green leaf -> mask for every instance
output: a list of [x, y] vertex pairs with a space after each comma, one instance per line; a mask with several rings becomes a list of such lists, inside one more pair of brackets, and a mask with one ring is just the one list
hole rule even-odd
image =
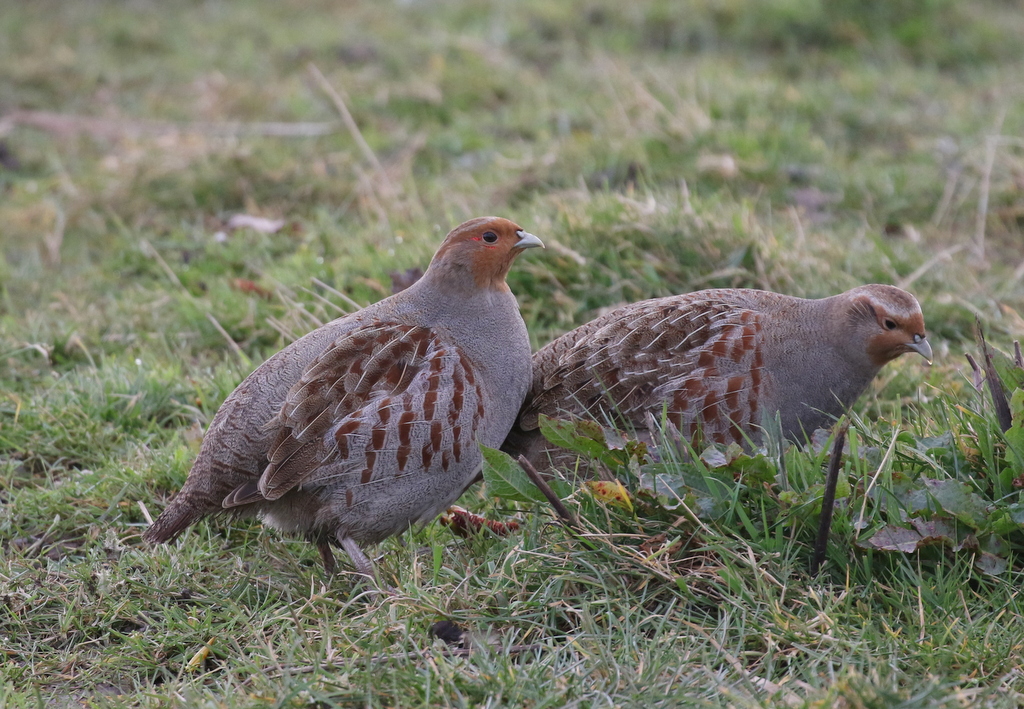
[[[505, 500], [521, 502], [547, 502], [546, 498], [516, 461], [504, 452], [479, 444], [483, 457], [483, 475], [487, 489], [493, 495]], [[545, 480], [559, 499], [567, 498], [572, 492], [571, 486], [564, 481], [556, 479]]]
[[1024, 525], [1024, 503], [1013, 503], [1006, 508], [1006, 510], [1009, 514], [1011, 519], [1018, 525]]
[[[851, 488], [849, 481], [844, 475], [840, 475], [836, 481], [835, 499], [839, 500], [850, 496]], [[811, 486], [807, 491], [806, 495], [807, 499], [816, 499], [818, 504], [816, 506], [820, 511], [820, 504], [824, 497], [825, 486], [824, 483], [818, 483]]]
[[1024, 387], [1024, 369], [1018, 367], [1013, 358], [989, 344], [988, 347], [989, 353], [992, 357], [994, 367], [1005, 388], [1008, 392], [1014, 392]]
[[1024, 389], [1018, 389], [1013, 392], [1010, 404], [1012, 416], [1012, 426], [1005, 432], [1006, 446], [1005, 459], [1012, 469], [1015, 475], [1018, 476], [1024, 473]]
[[759, 454], [752, 456], [744, 454], [734, 459], [730, 464], [729, 469], [740, 474], [740, 479], [748, 485], [756, 482], [771, 483], [775, 480], [777, 471], [775, 462], [767, 456]]
[[554, 445], [587, 455], [593, 458], [602, 459], [609, 451], [602, 427], [594, 421], [584, 420], [563, 421], [551, 418], [541, 414], [538, 419], [540, 430], [545, 439]]
[[984, 501], [963, 482], [951, 479], [941, 480], [922, 478], [925, 488], [937, 504], [946, 512], [954, 516], [960, 521], [976, 529], [982, 528], [986, 523], [988, 516], [988, 509]]
[[544, 496], [536, 487], [516, 461], [504, 452], [480, 444], [480, 448], [483, 455], [483, 475], [487, 489], [492, 495], [506, 500], [522, 502], [535, 502], [544, 501]]
[[1008, 535], [1020, 529], [1020, 525], [1013, 520], [1009, 512], [1004, 509], [998, 509], [991, 514], [989, 520], [988, 528], [994, 535]]
[[1007, 560], [987, 552], [980, 552], [975, 555], [974, 564], [975, 568], [988, 575], [995, 576], [1003, 574], [1007, 569], [1009, 565]]
[[709, 468], [736, 474], [745, 483], [774, 481], [776, 473], [776, 464], [771, 458], [763, 454], [749, 455], [737, 444], [733, 443], [723, 450], [713, 446], [706, 449], [700, 455], [701, 461]]
[[955, 446], [951, 430], [938, 436], [930, 437], [920, 437], [916, 439], [915, 448], [923, 453], [927, 453], [935, 449], [954, 450]]
[[540, 431], [548, 442], [597, 460], [613, 468], [629, 467], [632, 458], [642, 462], [647, 456], [647, 449], [644, 443], [630, 440], [622, 433], [612, 428], [604, 427], [592, 420], [578, 419], [564, 421], [551, 418], [542, 414], [538, 418]]
[[912, 447], [916, 447], [917, 443], [916, 437], [911, 433], [907, 431], [900, 431], [896, 437], [898, 442], [899, 442]]
[[654, 504], [664, 510], [674, 511], [684, 504], [699, 517], [709, 519], [719, 518], [726, 513], [732, 482], [717, 479], [714, 475], [706, 475], [691, 465], [655, 463], [642, 466], [638, 493], [647, 493], [646, 497], [653, 500]]
[[1015, 423], [1019, 425], [1021, 420], [1024, 419], [1024, 389], [1018, 389], [1014, 390], [1011, 396], [1010, 403], [1011, 415], [1013, 416]]
[[709, 447], [702, 452], [700, 456], [701, 461], [709, 468], [715, 469], [724, 468], [728, 465], [729, 461], [725, 452], [715, 447]]

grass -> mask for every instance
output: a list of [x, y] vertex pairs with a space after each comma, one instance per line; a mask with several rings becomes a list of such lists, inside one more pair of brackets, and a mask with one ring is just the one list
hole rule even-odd
[[[363, 2], [133, 3], [40, 1], [5, 5], [0, 42], [0, 706], [848, 706], [1019, 706], [1022, 693], [1019, 528], [1000, 537], [1009, 568], [995, 576], [979, 570], [971, 554], [926, 547], [907, 554], [862, 549], [854, 543], [899, 514], [862, 492], [871, 479], [895, 500], [901, 476], [962, 480], [999, 505], [1015, 501], [997, 479], [1013, 469], [992, 414], [963, 371], [977, 316], [1001, 348], [1023, 334], [1024, 110], [1021, 2], [1013, 0], [823, 3], [807, 0], [699, 2]], [[492, 516], [516, 515], [524, 527], [510, 537], [457, 539], [437, 524], [380, 545], [379, 569], [395, 596], [373, 598], [348, 574], [325, 582], [309, 544], [280, 538], [253, 523], [203, 522], [170, 548], [148, 549], [139, 534], [183, 482], [206, 423], [250, 367], [314, 325], [391, 292], [389, 273], [424, 265], [446, 230], [466, 218], [490, 213], [508, 216], [544, 238], [550, 248], [521, 260], [510, 278], [536, 346], [616, 304], [703, 287], [744, 286], [818, 297], [871, 281], [903, 284], [921, 299], [937, 358], [930, 370], [906, 357], [886, 369], [859, 406], [852, 438], [891, 457], [848, 456], [849, 505], [840, 505], [822, 578], [807, 575], [822, 456], [792, 450], [786, 464], [796, 494], [785, 507], [772, 484], [724, 487], [721, 517], [678, 524], [664, 509], [634, 516], [578, 493], [570, 499], [590, 533], [583, 539], [554, 524], [546, 507], [497, 501], [480, 488], [461, 503]], [[210, 132], [209, 125], [240, 121], [330, 123], [329, 134], [295, 138]], [[19, 110], [103, 118], [105, 132], [39, 130]], [[446, 618], [480, 638], [470, 657], [446, 655], [427, 629]], [[375, 163], [338, 120], [337, 108], [307, 67], [311, 63], [341, 89]], [[916, 439], [953, 431], [958, 452], [936, 463], [916, 452]], [[224, 227], [239, 212], [286, 220], [275, 235]], [[146, 120], [174, 121], [193, 128], [152, 134], [131, 129]], [[856, 527], [855, 502], [870, 510], [869, 529]]]

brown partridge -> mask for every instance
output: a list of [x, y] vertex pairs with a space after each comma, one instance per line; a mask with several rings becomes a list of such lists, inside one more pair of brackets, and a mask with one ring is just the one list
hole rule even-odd
[[488, 217], [470, 220], [448, 233], [422, 278], [405, 290], [307, 334], [263, 363], [229, 395], [215, 416], [182, 489], [143, 536], [150, 543], [167, 542], [204, 516], [224, 512], [241, 516], [257, 515], [281, 532], [302, 535], [317, 544], [328, 574], [335, 570], [331, 544], [344, 548], [360, 573], [373, 577], [373, 567], [360, 545], [376, 543], [415, 524], [430, 521], [453, 502], [482, 466], [478, 442], [494, 447], [503, 441], [530, 386], [531, 364], [528, 335], [515, 298], [504, 280], [515, 258], [525, 248], [543, 246], [540, 240], [507, 219]]
[[554, 340], [534, 355], [533, 385], [503, 449], [514, 455], [523, 454], [538, 468], [569, 460], [544, 441], [538, 429], [538, 416], [595, 418], [645, 432], [649, 421], [666, 417], [684, 436], [706, 442], [747, 444], [759, 442], [763, 417], [778, 414], [784, 437], [798, 441], [843, 413], [862, 394], [883, 365], [909, 351], [932, 359], [918, 300], [901, 289], [886, 285], [866, 285], [826, 299], [808, 300], [758, 290], [736, 289], [708, 290], [634, 303], [614, 310]]

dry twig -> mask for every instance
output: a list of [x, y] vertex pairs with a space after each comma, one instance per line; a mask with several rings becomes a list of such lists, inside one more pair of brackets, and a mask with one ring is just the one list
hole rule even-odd
[[567, 525], [574, 528], [578, 526], [575, 518], [540, 475], [534, 466], [527, 460], [525, 456], [520, 455], [517, 460], [531, 480], [548, 500], [554, 509], [559, 518]]
[[837, 426], [830, 456], [830, 460], [825, 483], [818, 534], [815, 543], [810, 572], [813, 577], [817, 575], [825, 559], [828, 536], [830, 531], [834, 510], [835, 495], [841, 463], [843, 448], [850, 423], [849, 419], [845, 419]]
[[[1002, 381], [995, 368], [993, 357], [985, 340], [982, 325], [980, 319], [976, 317], [976, 336], [981, 352], [981, 365], [983, 369], [998, 422], [1003, 433], [1007, 432], [1012, 425], [1012, 417], [1006, 395], [1002, 385]], [[978, 366], [972, 362], [972, 366]]]

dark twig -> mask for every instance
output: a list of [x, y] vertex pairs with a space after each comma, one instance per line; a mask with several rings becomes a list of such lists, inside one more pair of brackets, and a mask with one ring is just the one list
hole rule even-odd
[[846, 418], [837, 426], [831, 452], [822, 501], [821, 513], [818, 533], [814, 548], [810, 570], [811, 576], [817, 576], [825, 559], [828, 538], [833, 517], [836, 487], [841, 466], [842, 452], [850, 422]]
[[984, 383], [984, 374], [980, 366], [975, 359], [972, 354], [968, 352], [964, 354], [972, 370], [972, 384], [979, 393], [983, 391]]
[[993, 357], [985, 340], [980, 319], [976, 318], [976, 335], [982, 356], [982, 365], [984, 369], [989, 390], [1001, 430], [1005, 433], [1012, 425], [1012, 418], [1005, 392], [1002, 385], [1002, 381], [995, 368]]
[[532, 481], [548, 500], [554, 509], [559, 518], [567, 525], [574, 528], [578, 526], [575, 518], [549, 486], [543, 479], [525, 456], [520, 455], [517, 460]]

